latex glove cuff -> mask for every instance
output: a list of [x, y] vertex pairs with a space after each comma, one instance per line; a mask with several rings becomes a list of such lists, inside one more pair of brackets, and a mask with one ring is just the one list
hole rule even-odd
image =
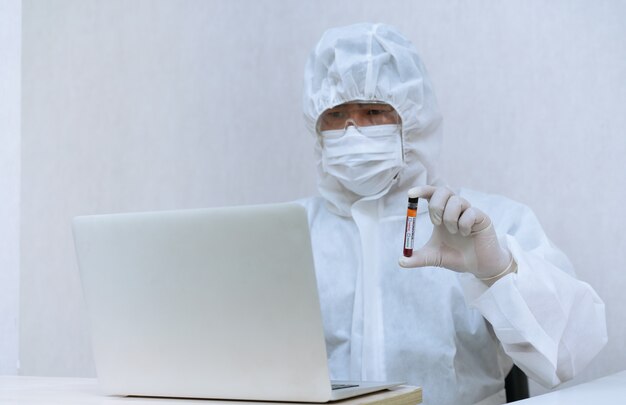
[[477, 278], [485, 283], [490, 286], [492, 285], [501, 278], [508, 274], [513, 273], [517, 273], [517, 264], [515, 260], [511, 254], [511, 260], [508, 266], [500, 273], [496, 275], [484, 278], [478, 277]]

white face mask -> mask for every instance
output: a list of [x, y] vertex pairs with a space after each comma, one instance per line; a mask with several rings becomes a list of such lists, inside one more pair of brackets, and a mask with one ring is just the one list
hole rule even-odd
[[352, 125], [344, 130], [337, 130], [321, 131], [322, 141], [322, 161], [323, 169], [330, 175], [334, 177], [347, 189], [361, 196], [369, 196], [374, 195], [389, 187], [403, 165], [401, 135], [401, 125], [384, 125], [366, 126], [358, 128]]

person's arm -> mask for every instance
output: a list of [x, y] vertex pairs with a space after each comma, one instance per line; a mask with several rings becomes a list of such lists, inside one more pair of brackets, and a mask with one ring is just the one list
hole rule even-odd
[[572, 378], [590, 362], [607, 342], [607, 336], [604, 303], [590, 286], [574, 277], [572, 266], [566, 256], [549, 241], [537, 219], [529, 208], [517, 204], [514, 219], [502, 231], [504, 242], [517, 264], [517, 272], [503, 277], [490, 287], [470, 276], [464, 276], [464, 288], [467, 301], [479, 310], [492, 326], [505, 351], [529, 377], [547, 387], [552, 387]]
[[604, 303], [590, 286], [574, 277], [572, 267], [566, 256], [551, 244], [531, 210], [520, 204], [501, 198], [486, 198], [482, 195], [455, 194], [452, 190], [442, 187], [423, 186], [410, 190], [409, 195], [429, 199], [429, 215], [433, 224], [433, 235], [427, 244], [414, 252], [412, 257], [399, 259], [402, 267], [438, 266], [465, 274], [461, 275], [467, 302], [479, 310], [490, 323], [504, 350], [525, 373], [541, 384], [550, 387], [570, 379], [589, 363], [607, 341]]

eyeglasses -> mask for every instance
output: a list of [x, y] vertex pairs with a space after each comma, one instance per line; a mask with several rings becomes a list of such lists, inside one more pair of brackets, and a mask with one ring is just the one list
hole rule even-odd
[[348, 125], [355, 125], [359, 127], [379, 125], [397, 124], [401, 124], [401, 118], [394, 108], [390, 105], [385, 103], [367, 102], [350, 102], [333, 107], [323, 112], [318, 121], [318, 131], [345, 129]]

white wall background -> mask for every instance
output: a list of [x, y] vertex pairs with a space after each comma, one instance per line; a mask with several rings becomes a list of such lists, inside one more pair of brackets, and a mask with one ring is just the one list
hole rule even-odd
[[418, 46], [437, 90], [445, 124], [444, 171], [450, 184], [507, 195], [533, 207], [553, 240], [570, 256], [581, 278], [594, 286], [607, 305], [610, 343], [574, 384], [626, 368], [625, 275], [624, 197], [626, 142], [623, 138], [626, 118], [626, 3], [615, 0], [497, 1], [321, 1], [313, 2], [275, 1], [58, 0], [43, 2], [23, 1], [21, 256], [20, 353], [22, 374], [73, 376], [94, 376], [85, 315], [68, 221], [77, 214], [197, 207], [290, 200], [316, 193], [312, 142], [303, 129], [300, 106], [302, 71], [308, 52], [326, 28], [361, 21], [381, 21], [395, 25]]
[[21, 62], [20, 58], [21, 46], [21, 2], [17, 0], [0, 0], [0, 374], [17, 374], [18, 362], [19, 265], [19, 221], [20, 207], [19, 203], [20, 187], [20, 88]]

